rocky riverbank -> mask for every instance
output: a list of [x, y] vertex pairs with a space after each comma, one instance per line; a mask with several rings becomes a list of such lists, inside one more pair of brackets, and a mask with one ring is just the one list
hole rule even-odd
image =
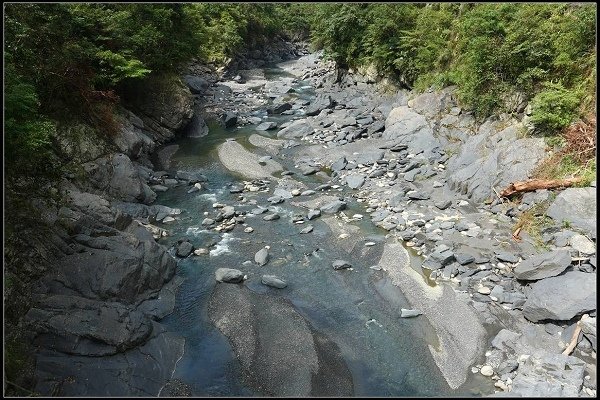
[[[298, 196], [317, 197], [306, 205], [308, 213], [297, 221], [308, 221], [330, 213], [342, 221], [355, 218], [343, 213], [349, 201], [361, 204], [373, 223], [389, 232], [381, 257], [372, 261], [405, 293], [413, 308], [422, 313], [436, 329], [440, 345], [429, 349], [450, 387], [459, 387], [470, 373], [491, 378], [499, 394], [528, 395], [543, 393], [550, 396], [595, 395], [596, 338], [595, 241], [595, 187], [567, 189], [557, 194], [542, 190], [524, 195], [520, 203], [498, 198], [495, 193], [514, 181], [526, 179], [546, 154], [543, 139], [526, 137], [527, 121], [526, 107], [478, 123], [468, 111], [461, 109], [453, 98], [453, 88], [418, 95], [402, 90], [387, 95], [373, 79], [352, 73], [340, 79], [332, 64], [324, 62], [317, 53], [279, 65], [297, 78], [284, 78], [265, 85], [259, 74], [244, 82], [244, 89], [236, 82], [222, 82], [233, 89], [220, 100], [225, 125], [235, 111], [236, 125], [254, 124], [277, 130], [269, 139], [253, 136], [250, 141], [272, 157], [244, 156], [242, 146], [226, 142], [218, 153], [225, 166], [250, 178], [263, 178], [275, 172], [269, 165], [294, 163], [282, 178], [294, 182], [293, 175], [320, 175], [324, 181], [319, 187], [277, 188], [270, 199], [271, 204], [291, 201]], [[521, 232], [521, 242], [512, 238], [513, 227], [520, 213], [538, 204], [549, 205], [542, 243]], [[312, 102], [292, 95], [294, 79], [309, 81], [317, 93]], [[407, 246], [425, 258], [422, 266], [426, 280], [407, 267]], [[578, 325], [582, 325], [573, 354], [562, 354]], [[293, 120], [280, 125], [272, 118], [278, 114], [293, 115]], [[251, 113], [261, 107], [269, 112], [259, 119]], [[260, 88], [263, 98], [254, 91], [246, 90], [251, 87]], [[253, 182], [239, 191], [252, 191]], [[475, 362], [485, 353], [485, 363]]]

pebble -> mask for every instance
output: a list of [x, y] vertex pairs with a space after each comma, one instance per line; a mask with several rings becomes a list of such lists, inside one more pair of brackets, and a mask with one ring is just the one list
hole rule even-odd
[[346, 233], [343, 233], [339, 235], [338, 238], [340, 239], [344, 239], [350, 236], [350, 235]]
[[366, 241], [365, 246], [370, 247], [375, 245], [377, 243], [373, 242], [367, 242]]
[[255, 230], [251, 227], [246, 227], [244, 230], [245, 233], [250, 233], [254, 231]]
[[301, 193], [301, 191], [297, 189], [295, 189], [291, 191], [291, 194], [294, 196], [299, 196]]
[[304, 234], [309, 233], [313, 231], [313, 227], [314, 226], [310, 225], [306, 227], [299, 232], [302, 234]]
[[478, 293], [486, 295], [489, 295], [491, 293], [491, 289], [489, 287], [483, 286], [478, 289]]
[[204, 255], [209, 253], [209, 250], [205, 248], [201, 248], [194, 250], [194, 254], [197, 255]]
[[488, 365], [485, 365], [481, 368], [480, 373], [484, 376], [488, 376], [488, 377], [492, 376], [494, 372], [492, 367]]

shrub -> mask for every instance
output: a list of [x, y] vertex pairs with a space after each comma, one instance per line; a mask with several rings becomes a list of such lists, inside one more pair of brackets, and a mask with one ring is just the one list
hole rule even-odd
[[561, 83], [552, 83], [548, 82], [544, 84], [544, 90], [537, 94], [533, 99], [531, 103], [532, 111], [531, 121], [539, 131], [545, 134], [553, 134], [567, 126], [578, 116], [578, 109], [582, 95], [577, 91], [566, 89]]

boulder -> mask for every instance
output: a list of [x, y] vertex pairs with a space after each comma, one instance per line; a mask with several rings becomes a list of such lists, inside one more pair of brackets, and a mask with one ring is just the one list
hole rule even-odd
[[526, 318], [532, 322], [536, 322], [547, 319], [556, 320], [568, 320], [584, 312], [596, 309], [596, 274], [573, 271], [563, 275], [544, 279], [532, 284], [531, 290], [523, 307], [523, 313]]
[[269, 253], [267, 248], [265, 247], [260, 250], [256, 253], [254, 258], [256, 263], [261, 266], [262, 266], [266, 265], [269, 259]]
[[255, 129], [259, 131], [264, 131], [271, 130], [277, 128], [277, 123], [270, 121], [266, 121], [261, 123], [255, 128]]
[[327, 95], [320, 95], [315, 98], [307, 108], [305, 112], [306, 116], [314, 116], [320, 113], [322, 110], [332, 108], [335, 104], [331, 96]]
[[279, 131], [278, 130], [277, 137], [280, 138], [289, 139], [300, 138], [312, 134], [314, 131], [314, 129], [310, 123], [305, 119], [301, 119], [292, 122], [292, 123]]
[[178, 245], [176, 251], [176, 255], [180, 257], [186, 257], [190, 255], [193, 251], [194, 249], [193, 245], [189, 242], [188, 241], [184, 241]]
[[234, 127], [237, 123], [237, 116], [235, 113], [229, 112], [224, 113], [221, 118], [225, 128], [230, 128]]
[[564, 250], [548, 252], [526, 259], [517, 264], [513, 272], [517, 279], [526, 280], [537, 280], [550, 277], [555, 276], [563, 272], [571, 263], [571, 257], [568, 251]]
[[340, 200], [336, 200], [334, 201], [329, 203], [321, 207], [320, 210], [322, 213], [329, 214], [334, 214], [346, 208], [347, 204], [346, 202]]
[[204, 79], [198, 76], [188, 75], [184, 75], [183, 79], [186, 84], [190, 90], [192, 94], [203, 95], [208, 88], [210, 84]]
[[236, 269], [222, 268], [218, 268], [215, 272], [215, 278], [218, 282], [231, 283], [237, 283], [242, 282], [244, 277], [242, 272]]
[[556, 221], [561, 224], [565, 221], [569, 222], [573, 227], [578, 228], [589, 234], [594, 238], [596, 237], [596, 189], [590, 187], [586, 188], [568, 188], [561, 192], [555, 199], [546, 212], [547, 215]]
[[349, 188], [353, 189], [357, 189], [361, 187], [364, 184], [365, 180], [364, 176], [360, 175], [350, 175], [346, 177], [346, 182]]

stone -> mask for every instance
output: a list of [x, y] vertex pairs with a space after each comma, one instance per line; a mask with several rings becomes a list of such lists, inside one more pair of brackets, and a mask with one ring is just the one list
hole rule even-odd
[[344, 169], [346, 167], [347, 163], [346, 157], [342, 156], [342, 157], [335, 161], [331, 166], [331, 170], [334, 171], [340, 171]]
[[414, 200], [428, 200], [430, 197], [430, 195], [424, 192], [420, 191], [413, 191], [407, 193], [408, 198]]
[[452, 205], [452, 200], [441, 200], [443, 201], [438, 201], [434, 203], [435, 206], [441, 210], [444, 210]]
[[361, 187], [364, 183], [365, 182], [365, 178], [363, 176], [359, 175], [351, 175], [346, 177], [346, 181], [349, 188], [353, 189], [357, 189]]
[[461, 265], [466, 265], [471, 263], [475, 261], [474, 257], [468, 254], [462, 253], [455, 253], [454, 256], [457, 262]]
[[221, 118], [225, 127], [225, 128], [229, 128], [234, 127], [237, 123], [237, 115], [233, 113], [229, 112], [228, 112], [224, 114], [223, 114]]
[[496, 258], [501, 261], [512, 263], [517, 263], [519, 260], [519, 258], [513, 254], [503, 251], [499, 251], [501, 252], [496, 252]]
[[323, 110], [331, 108], [335, 105], [335, 103], [332, 98], [328, 95], [318, 95], [311, 103], [307, 108], [305, 112], [306, 116], [313, 116], [319, 114]]
[[215, 277], [218, 282], [231, 283], [238, 283], [243, 281], [243, 273], [236, 269], [222, 268], [218, 268], [215, 272]]
[[514, 274], [517, 279], [526, 280], [537, 280], [558, 275], [564, 271], [571, 263], [571, 257], [568, 251], [564, 250], [558, 250], [537, 255], [526, 259], [517, 264], [513, 271]]
[[266, 121], [261, 123], [255, 128], [257, 131], [265, 131], [275, 129], [278, 127], [277, 123], [270, 121]]
[[260, 250], [256, 253], [254, 258], [256, 263], [260, 266], [262, 266], [266, 265], [269, 259], [269, 253], [267, 248], [265, 247]]
[[198, 171], [186, 171], [180, 170], [176, 172], [176, 178], [182, 180], [188, 181], [189, 184], [192, 184], [200, 182], [205, 182], [208, 180], [206, 176], [200, 172]]
[[555, 199], [548, 209], [546, 214], [560, 224], [567, 221], [574, 227], [582, 230], [594, 238], [596, 237], [596, 188], [569, 188], [562, 191]]
[[346, 208], [347, 204], [346, 202], [340, 200], [336, 200], [334, 201], [329, 203], [321, 207], [320, 210], [322, 213], [329, 214], [334, 214]]
[[320, 216], [321, 214], [321, 210], [317, 209], [312, 209], [308, 211], [307, 218], [308, 220], [312, 220]]
[[492, 367], [488, 365], [484, 365], [480, 370], [480, 373], [484, 376], [491, 377], [494, 373], [494, 371]]
[[306, 227], [300, 231], [301, 234], [305, 234], [309, 233], [313, 231], [313, 227], [314, 226], [310, 225]]
[[422, 313], [422, 312], [418, 310], [408, 309], [401, 308], [401, 317], [404, 318], [408, 318], [415, 317], [423, 314]]
[[193, 245], [189, 242], [188, 241], [184, 241], [177, 246], [176, 255], [180, 257], [186, 257], [190, 255], [194, 249]]
[[246, 227], [244, 230], [245, 233], [251, 233], [255, 230], [251, 227]]
[[334, 260], [332, 264], [334, 270], [338, 270], [345, 269], [353, 267], [352, 266], [349, 262], [342, 260]]
[[586, 237], [580, 234], [574, 234], [569, 240], [569, 245], [582, 254], [591, 255], [596, 253], [596, 247], [594, 243]]
[[491, 293], [491, 289], [490, 288], [485, 286], [482, 286], [478, 288], [477, 292], [484, 295], [489, 295]]
[[267, 286], [268, 286], [280, 289], [287, 287], [287, 283], [283, 280], [273, 275], [263, 275], [261, 279], [261, 283]]
[[277, 136], [279, 138], [290, 139], [301, 138], [311, 134], [314, 132], [314, 128], [312, 126], [308, 121], [304, 119], [300, 119], [292, 122], [291, 124], [282, 129], [278, 131]]
[[275, 220], [280, 219], [280, 215], [276, 213], [272, 213], [274, 214], [269, 214], [263, 217], [263, 220], [267, 221], [271, 221]]
[[186, 84], [190, 90], [192, 94], [203, 95], [210, 85], [208, 81], [198, 76], [188, 75], [184, 75], [183, 79]]
[[272, 106], [267, 109], [268, 114], [281, 114], [285, 111], [290, 110], [293, 106], [289, 103], [280, 103], [282, 104], [277, 104]]
[[199, 248], [201, 249], [194, 250], [194, 254], [197, 255], [204, 255], [209, 254], [209, 250], [205, 248]]
[[536, 322], [547, 319], [554, 320], [569, 320], [579, 314], [587, 311], [596, 310], [596, 274], [573, 271], [563, 275], [544, 279], [532, 284], [523, 308], [523, 314], [529, 321]]

